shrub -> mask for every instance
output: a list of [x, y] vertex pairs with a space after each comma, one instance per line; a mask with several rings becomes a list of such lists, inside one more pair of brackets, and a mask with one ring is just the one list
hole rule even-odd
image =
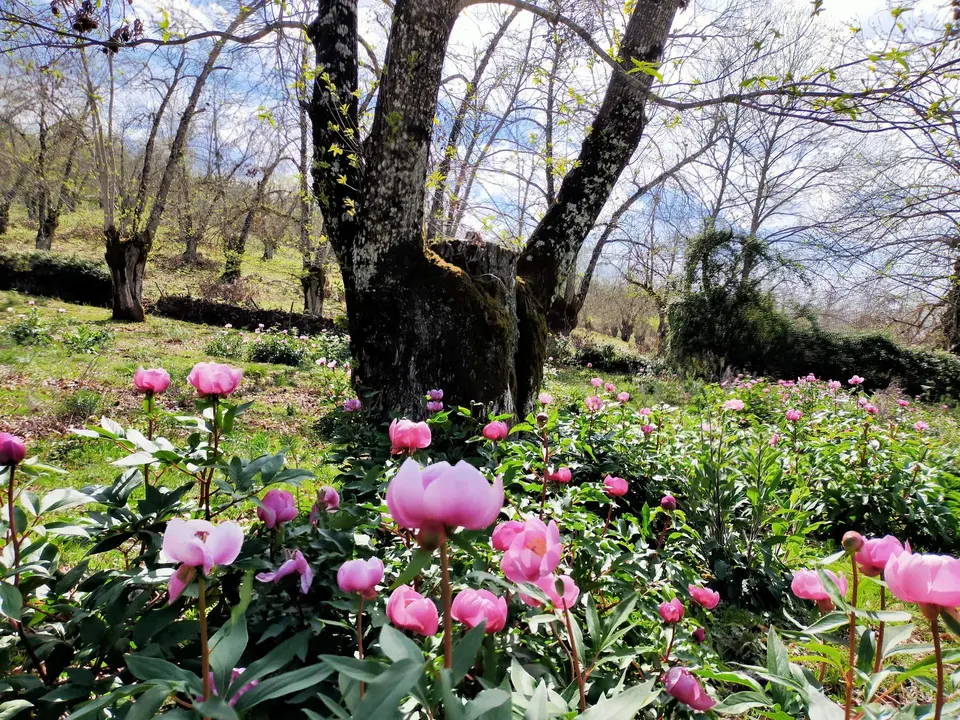
[[51, 327], [39, 314], [35, 308], [31, 308], [28, 313], [22, 315], [4, 329], [4, 335], [18, 345], [48, 345], [53, 340]]
[[280, 332], [265, 332], [257, 335], [255, 341], [249, 343], [248, 359], [255, 362], [281, 364], [293, 366], [301, 366], [307, 363], [311, 354], [308, 342], [298, 337]]
[[103, 395], [95, 390], [81, 389], [64, 397], [61, 401], [57, 413], [60, 418], [71, 420], [83, 420], [92, 416], [96, 416], [101, 412], [103, 405]]
[[587, 336], [572, 336], [572, 343], [576, 349], [574, 363], [582, 367], [589, 365], [594, 369], [598, 371], [628, 374], [643, 372], [647, 366], [647, 359], [631, 350], [622, 350], [614, 344], [595, 340]]
[[221, 358], [238, 360], [243, 358], [244, 352], [244, 347], [243, 336], [238, 332], [229, 331], [225, 330], [220, 332], [211, 339], [205, 347], [205, 352], [210, 355]]
[[112, 280], [103, 263], [95, 263], [84, 259], [39, 252], [29, 253], [14, 253], [0, 252], [0, 290], [15, 290], [34, 295], [60, 298], [65, 301], [96, 306], [109, 306], [112, 301]]
[[101, 352], [113, 341], [113, 335], [107, 327], [96, 327], [88, 325], [80, 325], [62, 336], [62, 341], [67, 349], [74, 354], [93, 354]]

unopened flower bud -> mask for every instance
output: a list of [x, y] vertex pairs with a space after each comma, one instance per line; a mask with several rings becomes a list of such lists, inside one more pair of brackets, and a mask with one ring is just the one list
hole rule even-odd
[[842, 545], [848, 554], [854, 554], [860, 551], [864, 544], [864, 540], [861, 534], [855, 531], [848, 531], [843, 536], [842, 541]]

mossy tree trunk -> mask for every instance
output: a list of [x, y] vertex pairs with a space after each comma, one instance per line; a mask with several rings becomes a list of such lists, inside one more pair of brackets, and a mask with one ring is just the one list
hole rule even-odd
[[0, 236], [6, 234], [9, 224], [10, 202], [5, 199], [0, 199]]
[[142, 289], [149, 249], [149, 245], [138, 235], [124, 240], [116, 229], [111, 227], [105, 231], [106, 250], [105, 257], [111, 273], [113, 292], [113, 319], [141, 322], [146, 318], [142, 303]]
[[[319, 69], [310, 108], [314, 150], [314, 194], [323, 212], [325, 229], [339, 261], [344, 283], [357, 387], [373, 407], [384, 412], [422, 413], [423, 395], [431, 387], [442, 387], [450, 403], [484, 402], [495, 411], [522, 412], [540, 387], [547, 335], [546, 313], [563, 286], [577, 253], [628, 160], [637, 147], [644, 125], [644, 102], [652, 77], [615, 72], [578, 160], [557, 191], [557, 197], [519, 257], [493, 244], [456, 243], [442, 249], [443, 257], [425, 247], [423, 222], [428, 155], [446, 46], [461, 5], [460, 0], [400, 0], [396, 2], [373, 125], [362, 149], [357, 141], [357, 0], [320, 0], [318, 17], [309, 30]], [[625, 69], [633, 68], [633, 58], [647, 63], [658, 60], [680, 0], [639, 0], [627, 25], [621, 49]]]

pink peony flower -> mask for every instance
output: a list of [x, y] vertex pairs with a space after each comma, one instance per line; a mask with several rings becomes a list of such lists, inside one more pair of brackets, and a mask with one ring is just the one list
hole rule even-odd
[[592, 363], [588, 362], [586, 365], [587, 368], [590, 369], [593, 367]]
[[595, 413], [601, 410], [603, 406], [603, 401], [598, 395], [587, 395], [584, 401], [586, 407], [589, 412]]
[[509, 427], [506, 422], [500, 421], [493, 421], [484, 426], [482, 433], [485, 438], [494, 442], [499, 442], [505, 440], [509, 433]]
[[506, 521], [497, 525], [494, 529], [491, 540], [492, 546], [497, 550], [502, 552], [508, 549], [516, 535], [524, 530], [525, 526], [524, 522], [516, 521]]
[[7, 433], [0, 433], [0, 466], [13, 466], [17, 465], [24, 460], [26, 453], [25, 445], [22, 439], [14, 435]]
[[655, 430], [655, 426], [645, 424], [640, 427], [641, 432], [645, 436], [650, 436]]
[[917, 603], [926, 614], [936, 610], [929, 606], [952, 608], [960, 607], [960, 559], [942, 555], [922, 554], [913, 554], [906, 548], [902, 553], [891, 555], [885, 567], [884, 578], [892, 594], [904, 602]]
[[509, 536], [509, 544], [504, 553], [501, 563], [501, 568], [507, 579], [514, 583], [533, 582], [544, 576], [553, 573], [560, 561], [562, 550], [558, 526], [555, 521], [550, 521], [548, 526], [536, 517], [525, 520], [520, 530], [512, 526], [507, 531], [501, 531], [501, 536], [496, 540], [500, 544], [504, 544]]
[[429, 401], [426, 405], [427, 410], [432, 414], [438, 413], [443, 410], [443, 403], [438, 401]]
[[706, 636], [704, 627], [698, 627], [692, 634], [693, 640], [699, 644], [704, 644]]
[[243, 531], [237, 523], [230, 521], [222, 523], [216, 526], [204, 520], [188, 520], [172, 519], [167, 524], [162, 540], [161, 550], [165, 557], [182, 564], [170, 580], [169, 589], [170, 602], [174, 602], [193, 579], [196, 573], [196, 568], [202, 568], [204, 575], [209, 575], [214, 566], [230, 565], [239, 554], [243, 543]]
[[807, 382], [816, 382], [816, 378], [815, 374], [811, 372], [805, 378]]
[[134, 386], [137, 391], [145, 393], [162, 393], [170, 386], [170, 377], [167, 371], [161, 368], [151, 369], [146, 369], [140, 367], [135, 371], [134, 378]]
[[350, 398], [343, 403], [343, 408], [345, 412], [356, 412], [360, 410], [362, 406], [361, 401], [357, 398]]
[[539, 393], [538, 399], [539, 403], [543, 406], [547, 406], [553, 403], [554, 399], [552, 395], [546, 392]]
[[383, 580], [384, 568], [382, 561], [378, 558], [374, 557], [367, 560], [358, 559], [345, 562], [339, 569], [337, 575], [337, 582], [340, 590], [348, 594], [356, 593], [366, 600], [370, 600], [376, 597], [377, 593], [375, 587]]
[[840, 388], [841, 387], [841, 383], [839, 381], [831, 380], [827, 383], [827, 385], [830, 390], [836, 390]]
[[646, 407], [639, 409], [638, 414], [645, 417], [649, 416], [653, 413], [652, 412], [651, 408]]
[[386, 608], [388, 618], [395, 626], [412, 631], [422, 636], [431, 636], [436, 634], [439, 623], [439, 618], [437, 608], [431, 600], [425, 598], [409, 586], [404, 585], [397, 588], [389, 597]]
[[801, 410], [793, 409], [788, 409], [785, 415], [786, 419], [790, 422], [796, 422], [800, 420], [802, 416]]
[[628, 492], [628, 482], [622, 478], [612, 476], [608, 476], [603, 480], [604, 488], [608, 495], [615, 497], [620, 497], [624, 495]]
[[440, 534], [447, 528], [462, 527], [475, 530], [486, 528], [494, 522], [503, 505], [504, 497], [502, 478], [498, 476], [492, 485], [476, 468], [462, 460], [453, 466], [446, 462], [435, 463], [423, 469], [414, 459], [407, 459], [389, 484], [386, 499], [391, 516], [402, 527]]
[[[574, 606], [581, 591], [569, 575], [558, 577], [551, 574], [539, 578], [534, 584], [545, 593], [554, 607], [558, 609], [568, 609]], [[537, 599], [520, 593], [521, 600], [526, 604], [532, 607], [539, 607], [543, 604]], [[563, 592], [562, 598], [557, 591], [557, 585], [558, 579], [562, 586]]]
[[430, 427], [424, 422], [414, 422], [405, 418], [392, 420], [388, 433], [392, 446], [392, 453], [410, 452], [428, 447], [432, 441]]
[[879, 412], [878, 408], [872, 404], [867, 403], [863, 406], [866, 413], [871, 415], [875, 415]]
[[570, 482], [572, 478], [572, 471], [567, 467], [561, 467], [554, 471], [552, 466], [545, 471], [545, 480], [565, 484]]
[[670, 511], [676, 510], [677, 506], [677, 502], [674, 496], [673, 496], [668, 493], [661, 498], [660, 504], [661, 508], [665, 510]]
[[307, 594], [314, 578], [314, 574], [301, 551], [298, 548], [275, 572], [264, 572], [256, 574], [256, 579], [262, 582], [278, 582], [283, 578], [294, 573], [300, 574], [300, 584], [301, 594]]
[[603, 381], [600, 377], [595, 377], [590, 380], [590, 385], [596, 388], [598, 388], [602, 386], [603, 385]]
[[772, 435], [768, 442], [768, 444], [772, 447], [777, 445], [780, 439], [779, 435], [775, 433], [776, 434]]
[[918, 421], [914, 424], [914, 428], [916, 432], [922, 432], [926, 431], [929, 427], [928, 423], [922, 421]]
[[319, 523], [320, 513], [323, 511], [330, 513], [339, 508], [340, 502], [340, 498], [338, 492], [333, 488], [329, 486], [325, 486], [317, 491], [317, 500], [312, 507], [309, 520], [311, 525], [315, 526]]
[[[259, 680], [252, 680], [239, 688], [228, 701], [229, 707], [234, 707], [242, 695], [246, 694], [250, 690], [259, 685]], [[234, 668], [231, 673], [230, 684], [232, 685], [243, 673], [247, 668]], [[219, 697], [219, 693], [215, 683], [214, 673], [210, 670], [209, 674], [211, 691], [213, 695]]]
[[716, 607], [720, 600], [720, 597], [718, 592], [696, 585], [688, 584], [688, 591], [694, 601], [706, 609], [710, 610]]
[[204, 363], [196, 363], [187, 378], [188, 382], [195, 387], [201, 397], [210, 396], [222, 397], [232, 394], [237, 388], [242, 378], [243, 370], [228, 365], [211, 362]]
[[616, 388], [614, 384], [610, 382], [608, 382], [604, 384], [604, 386], [605, 390], [610, 393], [614, 393], [616, 392]]
[[661, 603], [658, 609], [660, 616], [665, 624], [676, 624], [684, 617], [684, 607], [679, 598], [675, 598], [668, 602]]
[[630, 399], [630, 394], [624, 391], [617, 394], [616, 398], [618, 402], [622, 404], [626, 404]]
[[285, 523], [296, 518], [298, 513], [293, 495], [288, 490], [272, 489], [267, 491], [261, 500], [256, 512], [259, 519], [264, 522], [268, 529], [274, 529], [277, 525]]
[[858, 386], [862, 384], [865, 380], [864, 378], [856, 374], [848, 380], [848, 384], [852, 386]]
[[899, 399], [898, 401], [898, 405], [903, 408], [909, 407], [910, 403], [907, 399], [903, 399]]
[[507, 604], [506, 600], [485, 589], [476, 590], [468, 589], [459, 593], [452, 603], [451, 612], [452, 618], [472, 628], [485, 621], [485, 633], [489, 634], [497, 632], [505, 626], [507, 615]]
[[697, 711], [702, 713], [711, 709], [716, 703], [704, 690], [696, 678], [686, 668], [675, 666], [666, 673], [664, 681], [667, 692], [673, 697]]
[[443, 389], [432, 389], [427, 392], [427, 396], [429, 400], [434, 402], [438, 402], [442, 400], [444, 396]]
[[856, 560], [859, 564], [862, 572], [866, 575], [872, 577], [879, 576], [892, 556], [898, 555], [904, 551], [904, 547], [898, 539], [890, 535], [881, 538], [865, 540], [860, 550], [856, 555]]
[[[816, 570], [799, 570], [795, 574], [791, 584], [792, 591], [797, 598], [819, 601], [829, 601], [830, 597], [824, 587]], [[838, 576], [833, 571], [825, 570], [827, 576], [831, 578], [837, 586], [841, 596], [846, 594], [848, 586], [845, 576], [841, 572]]]
[[724, 404], [724, 410], [739, 411], [744, 409], [744, 404], [742, 400], [738, 399], [729, 399]]

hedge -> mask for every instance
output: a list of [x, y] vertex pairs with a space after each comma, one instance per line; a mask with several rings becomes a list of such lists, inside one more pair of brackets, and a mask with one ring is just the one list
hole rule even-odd
[[13, 290], [34, 295], [59, 298], [68, 302], [105, 307], [109, 307], [112, 302], [112, 284], [110, 275], [103, 263], [95, 263], [81, 258], [60, 256], [42, 252], [24, 253], [0, 252], [0, 290]]
[[249, 308], [225, 303], [178, 295], [164, 295], [149, 307], [148, 311], [155, 315], [196, 323], [221, 326], [229, 324], [238, 329], [253, 329], [262, 324], [265, 328], [276, 327], [285, 329], [296, 328], [304, 334], [316, 334], [322, 331], [335, 329], [335, 325], [330, 319], [280, 310]]

